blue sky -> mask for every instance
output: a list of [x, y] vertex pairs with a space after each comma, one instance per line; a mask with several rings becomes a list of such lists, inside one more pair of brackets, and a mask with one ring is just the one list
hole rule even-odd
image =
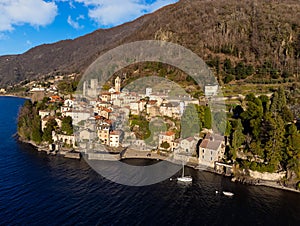
[[152, 12], [166, 5], [177, 2], [179, 0], [0, 0], [0, 56], [11, 54], [20, 54], [35, 46], [46, 43], [52, 43], [60, 40], [71, 39], [87, 34], [99, 28], [108, 28], [130, 21], [143, 15], [143, 14]]

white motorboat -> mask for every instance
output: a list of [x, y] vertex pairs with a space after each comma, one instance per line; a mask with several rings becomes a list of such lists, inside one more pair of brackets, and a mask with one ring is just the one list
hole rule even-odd
[[234, 194], [234, 193], [226, 191], [223, 191], [222, 193], [227, 196], [233, 196]]

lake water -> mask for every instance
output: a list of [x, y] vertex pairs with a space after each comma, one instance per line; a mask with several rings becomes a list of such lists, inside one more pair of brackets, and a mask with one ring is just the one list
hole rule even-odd
[[[249, 186], [237, 183], [232, 183], [229, 178], [187, 168], [186, 174], [192, 175], [194, 180], [191, 185], [183, 185], [173, 181], [167, 180], [154, 185], [143, 187], [133, 187], [117, 184], [107, 180], [94, 172], [84, 160], [73, 160], [48, 155], [38, 152], [29, 145], [18, 142], [13, 136], [16, 132], [16, 120], [19, 107], [23, 104], [24, 100], [19, 98], [5, 97], [0, 97], [0, 225], [258, 225], [300, 225], [300, 194], [263, 187]], [[214, 193], [217, 191], [228, 190], [236, 194], [232, 197], [228, 197]], [[141, 164], [143, 160], [127, 160], [128, 163]]]

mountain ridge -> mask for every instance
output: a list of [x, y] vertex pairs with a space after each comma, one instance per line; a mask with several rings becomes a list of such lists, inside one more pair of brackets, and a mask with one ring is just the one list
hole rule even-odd
[[118, 45], [134, 41], [155, 39], [173, 42], [190, 49], [206, 61], [211, 61], [217, 57], [220, 61], [222, 66], [225, 59], [230, 58], [234, 64], [241, 62], [257, 67], [261, 67], [267, 62], [280, 73], [284, 70], [289, 70], [293, 75], [300, 66], [299, 60], [300, 46], [300, 1], [292, 0], [279, 1], [275, 0], [254, 1], [246, 0], [241, 2], [236, 0], [182, 0], [178, 2], [164, 7], [151, 14], [147, 14], [133, 21], [108, 29], [99, 29], [89, 34], [73, 39], [64, 40], [50, 44], [44, 44], [33, 48], [22, 54], [16, 55], [6, 55], [0, 57], [0, 86], [13, 85], [21, 81], [36, 79], [48, 74], [62, 74], [75, 73], [82, 74], [87, 67], [100, 55]]

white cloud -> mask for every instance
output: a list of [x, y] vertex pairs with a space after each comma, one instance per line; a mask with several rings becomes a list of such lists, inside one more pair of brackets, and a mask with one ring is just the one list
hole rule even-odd
[[44, 26], [52, 23], [55, 18], [57, 14], [57, 5], [53, 2], [46, 2], [42, 0], [0, 0], [0, 13], [1, 17], [0, 22], [0, 31], [9, 31], [13, 30], [15, 25], [21, 25], [27, 23], [35, 27]]
[[0, 40], [7, 40], [9, 37], [3, 33], [0, 33]]
[[118, 25], [123, 23], [134, 19], [146, 13], [152, 12], [166, 5], [177, 2], [179, 0], [161, 0], [151, 1], [153, 2], [148, 4], [146, 0], [73, 0], [83, 4], [89, 9], [89, 17], [100, 25], [107, 26], [111, 26]]
[[76, 19], [76, 20], [85, 19], [84, 15], [79, 15]]
[[85, 16], [81, 15], [76, 18], [76, 21], [72, 20], [71, 16], [69, 14], [67, 21], [69, 25], [76, 29], [81, 29], [85, 26], [80, 25], [78, 21], [80, 19], [84, 19], [84, 17]]

